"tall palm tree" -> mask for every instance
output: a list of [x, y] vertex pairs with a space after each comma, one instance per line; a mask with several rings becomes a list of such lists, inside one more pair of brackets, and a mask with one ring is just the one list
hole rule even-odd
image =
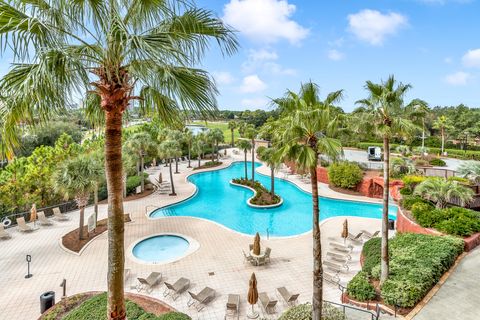
[[168, 162], [169, 166], [169, 170], [171, 185], [172, 192], [171, 192], [170, 196], [176, 196], [176, 195], [173, 178], [172, 167], [172, 162], [173, 160], [181, 155], [181, 148], [180, 143], [176, 140], [166, 140], [160, 144], [158, 148], [159, 156], [163, 158]]
[[341, 142], [334, 138], [338, 132], [340, 118], [332, 111], [332, 105], [342, 98], [342, 91], [337, 91], [329, 94], [325, 100], [319, 100], [319, 87], [315, 84], [310, 82], [302, 85], [299, 94], [288, 90], [284, 97], [273, 101], [282, 111], [282, 115], [276, 123], [276, 130], [273, 137], [274, 148], [277, 148], [276, 157], [280, 160], [286, 159], [294, 161], [299, 169], [306, 170], [310, 173], [312, 197], [312, 205], [313, 265], [313, 277], [312, 320], [318, 320], [322, 318], [323, 283], [322, 254], [320, 224], [319, 226], [320, 214], [318, 192], [317, 169], [320, 154], [324, 154], [336, 159], [341, 153]]
[[[252, 145], [251, 145], [250, 141], [243, 139], [239, 139], [237, 143], [238, 148], [244, 151], [244, 158], [245, 176], [245, 180], [248, 180], [247, 160], [247, 152], [252, 149]], [[253, 167], [253, 162], [252, 165]]]
[[83, 227], [84, 225], [84, 211], [89, 199], [97, 184], [98, 177], [102, 172], [101, 168], [96, 163], [94, 158], [88, 155], [86, 156], [80, 155], [64, 162], [59, 167], [55, 172], [53, 176], [53, 184], [57, 193], [63, 193], [66, 200], [67, 200], [73, 197], [80, 211], [79, 228], [79, 241], [84, 239]]
[[193, 149], [194, 151], [197, 155], [198, 163], [198, 167], [202, 166], [201, 165], [201, 161], [202, 155], [204, 151], [205, 145], [203, 135], [204, 134], [200, 133], [195, 136], [193, 143]]
[[151, 152], [154, 147], [154, 144], [152, 140], [151, 135], [146, 132], [139, 132], [134, 134], [127, 138], [125, 142], [125, 146], [127, 151], [137, 155], [138, 156], [137, 167], [140, 166], [141, 188], [141, 192], [144, 192], [145, 188], [144, 165], [144, 157]]
[[216, 88], [208, 73], [195, 67], [202, 59], [213, 39], [219, 46], [224, 54], [233, 54], [239, 45], [232, 31], [210, 11], [197, 8], [191, 1], [136, 1], [132, 0], [88, 1], [59, 0], [55, 1], [11, 1], [3, 1], [0, 7], [0, 39], [3, 44], [0, 50], [12, 52], [16, 63], [0, 82], [0, 95], [4, 100], [1, 112], [4, 118], [6, 131], [12, 131], [21, 120], [34, 124], [34, 119], [44, 120], [71, 104], [71, 97], [86, 91], [85, 108], [104, 116], [105, 130], [105, 159], [109, 206], [108, 243], [108, 319], [126, 319], [124, 295], [124, 229], [122, 183], [122, 118], [132, 100], [140, 100], [140, 106], [150, 114], [156, 113], [164, 122], [171, 122], [179, 109], [192, 109], [205, 114], [216, 108]]
[[[207, 134], [208, 138], [211, 142], [214, 150], [214, 154], [216, 154], [216, 162], [219, 162], [219, 154], [218, 145], [220, 142], [224, 142], [224, 135], [222, 130], [218, 128], [214, 128], [214, 129], [209, 130]], [[213, 157], [212, 160], [213, 162]]]
[[252, 125], [248, 125], [248, 126], [245, 130], [245, 137], [251, 140], [251, 150], [252, 156], [251, 154], [252, 160], [252, 176], [251, 181], [254, 182], [255, 180], [255, 164], [254, 166], [255, 160], [255, 139], [258, 133], [254, 126]]
[[187, 128], [185, 128], [183, 132], [183, 140], [186, 142], [188, 150], [188, 163], [187, 168], [191, 168], [191, 155], [192, 145], [194, 141], [194, 136], [192, 132], [192, 131]]
[[175, 163], [175, 174], [179, 174], [179, 167], [178, 165], [179, 161], [178, 157], [182, 156], [182, 152], [181, 144], [184, 138], [182, 132], [178, 130], [168, 130], [167, 133], [166, 140], [176, 141], [180, 143], [179, 144], [180, 151], [177, 156], [176, 155], [174, 159]]
[[439, 130], [440, 130], [441, 136], [441, 154], [444, 155], [446, 134], [449, 129], [450, 131], [453, 127], [450, 120], [446, 116], [442, 115], [435, 120], [433, 124], [433, 128]]
[[237, 122], [233, 120], [232, 120], [228, 122], [228, 128], [231, 132], [231, 146], [233, 149], [234, 145], [234, 131], [238, 126]]
[[356, 131], [363, 131], [375, 134], [383, 139], [384, 160], [383, 171], [384, 184], [383, 195], [382, 234], [381, 257], [381, 272], [380, 281], [381, 285], [388, 278], [389, 270], [388, 241], [388, 223], [389, 201], [390, 165], [390, 141], [392, 137], [411, 135], [417, 128], [412, 121], [409, 120], [409, 113], [404, 104], [404, 97], [406, 92], [412, 87], [408, 84], [397, 83], [394, 76], [390, 76], [387, 80], [379, 84], [367, 81], [365, 87], [369, 94], [368, 98], [355, 102], [362, 106], [356, 110], [354, 115], [357, 119], [354, 123]]
[[427, 102], [423, 100], [419, 99], [413, 99], [406, 107], [407, 113], [414, 122], [421, 124], [422, 132], [422, 149], [426, 148], [425, 147], [426, 131], [426, 121], [430, 114], [431, 113]]
[[270, 174], [271, 182], [271, 186], [270, 191], [272, 198], [275, 194], [275, 188], [274, 190], [275, 181], [274, 177], [275, 171], [279, 166], [282, 162], [275, 156], [275, 152], [276, 152], [274, 148], [266, 148], [261, 151], [262, 152], [259, 151], [258, 153], [260, 160], [264, 161], [269, 167], [271, 171], [271, 176]]
[[415, 187], [414, 194], [418, 195], [428, 200], [435, 202], [437, 209], [444, 209], [450, 201], [457, 201], [459, 205], [464, 206], [472, 201], [474, 193], [472, 189], [462, 186], [459, 182], [442, 178], [429, 178], [424, 181]]

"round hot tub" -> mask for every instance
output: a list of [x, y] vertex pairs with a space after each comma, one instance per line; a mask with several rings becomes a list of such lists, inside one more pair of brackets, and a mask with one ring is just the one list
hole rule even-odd
[[198, 243], [192, 239], [182, 235], [172, 234], [159, 234], [157, 235], [152, 235], [139, 240], [131, 246], [131, 256], [136, 262], [151, 264], [160, 264], [169, 263], [180, 259], [198, 249]]

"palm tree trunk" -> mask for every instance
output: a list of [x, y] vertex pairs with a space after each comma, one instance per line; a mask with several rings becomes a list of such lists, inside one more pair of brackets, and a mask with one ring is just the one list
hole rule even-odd
[[389, 158], [390, 154], [389, 145], [389, 138], [385, 136], [383, 139], [384, 157], [384, 164], [383, 173], [384, 177], [383, 200], [382, 227], [381, 254], [381, 269], [380, 284], [382, 285], [388, 277], [389, 273], [389, 267], [388, 244], [388, 224], [389, 202]]
[[422, 152], [424, 152], [425, 144], [425, 121], [423, 118], [422, 123]]
[[179, 174], [178, 167], [178, 159], [179, 158], [175, 157], [175, 167], [176, 165], [175, 170], [175, 174]]
[[254, 164], [255, 160], [255, 150], [254, 139], [252, 139], [252, 150], [251, 148], [252, 152], [252, 182], [256, 181], [255, 180], [255, 168]]
[[198, 167], [202, 166], [201, 165], [201, 156], [199, 152], [198, 159]]
[[445, 132], [443, 128], [442, 128], [441, 132], [442, 138], [441, 151], [441, 155], [444, 155], [444, 151], [445, 137]]
[[271, 191], [272, 201], [274, 196], [275, 195], [274, 188], [274, 169], [275, 168], [271, 167]]
[[124, 245], [124, 222], [123, 199], [122, 139], [122, 113], [117, 107], [111, 111], [106, 112], [105, 135], [105, 166], [108, 196], [108, 303], [107, 312], [109, 320], [122, 320], [126, 319], [125, 303], [124, 296], [124, 258], [125, 254]]
[[172, 191], [170, 195], [171, 196], [176, 196], [174, 184], [172, 170], [172, 164], [171, 166], [172, 159], [170, 159], [169, 164], [169, 170], [171, 183], [171, 187]]
[[81, 208], [80, 206], [80, 211], [79, 228], [79, 240], [83, 240], [84, 238], [83, 228], [84, 224], [84, 211], [85, 207], [83, 205]]
[[244, 158], [245, 174], [245, 180], [248, 180], [247, 162], [247, 151], [245, 148], [244, 153]]
[[234, 129], [231, 129], [231, 145], [233, 149], [234, 146]]
[[313, 221], [313, 226], [312, 230], [313, 240], [313, 286], [312, 309], [312, 320], [321, 320], [322, 316], [323, 285], [323, 278], [322, 259], [321, 234], [319, 222], [320, 218], [320, 214], [318, 192], [317, 169], [316, 171], [316, 166], [310, 169], [312, 191], [313, 211], [312, 209]]
[[218, 145], [218, 141], [216, 141], [216, 158], [217, 164], [219, 161], [219, 154]]
[[98, 183], [99, 182], [95, 183], [94, 194], [94, 206], [95, 222], [95, 226], [98, 220], [98, 201], [99, 203], [98, 194], [99, 190], [98, 189]]
[[145, 184], [144, 171], [144, 156], [142, 152], [140, 164], [141, 165], [140, 169], [141, 179], [141, 192], [143, 193], [145, 188]]
[[188, 166], [186, 167], [191, 168], [191, 145], [189, 142], [188, 147]]

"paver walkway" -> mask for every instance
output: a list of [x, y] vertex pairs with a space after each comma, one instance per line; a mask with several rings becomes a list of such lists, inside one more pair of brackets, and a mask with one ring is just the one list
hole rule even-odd
[[414, 320], [476, 320], [480, 319], [480, 310], [479, 306], [480, 298], [480, 278], [479, 274], [480, 268], [480, 248], [477, 248], [464, 258], [436, 294], [432, 298], [429, 302], [414, 318]]

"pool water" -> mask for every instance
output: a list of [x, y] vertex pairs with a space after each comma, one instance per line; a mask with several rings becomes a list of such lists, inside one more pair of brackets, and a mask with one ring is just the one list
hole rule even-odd
[[150, 262], [150, 263], [171, 261], [184, 255], [189, 248], [189, 242], [185, 238], [174, 235], [156, 235], [143, 240], [137, 243], [132, 249], [132, 253], [136, 258], [145, 262]]
[[[252, 235], [258, 232], [263, 235], [278, 236], [291, 236], [301, 234], [311, 230], [312, 222], [312, 202], [310, 193], [305, 192], [292, 183], [282, 179], [275, 178], [275, 192], [283, 198], [284, 202], [280, 207], [265, 209], [252, 208], [245, 202], [253, 195], [253, 191], [242, 187], [232, 185], [228, 182], [234, 178], [244, 177], [244, 162], [235, 162], [230, 166], [224, 169], [194, 174], [187, 179], [197, 186], [197, 193], [192, 197], [182, 202], [155, 210], [149, 216], [153, 218], [168, 216], [188, 216], [206, 219], [216, 222], [239, 232]], [[328, 198], [320, 197], [320, 219], [324, 220], [328, 218], [340, 216], [352, 216], [381, 219], [382, 214], [382, 204], [341, 200]], [[265, 187], [270, 188], [270, 176], [261, 175], [257, 172], [255, 176]], [[396, 219], [397, 206], [390, 206], [390, 219]], [[251, 172], [251, 162], [247, 162], [249, 177]], [[259, 167], [261, 163], [255, 163], [255, 167]]]

